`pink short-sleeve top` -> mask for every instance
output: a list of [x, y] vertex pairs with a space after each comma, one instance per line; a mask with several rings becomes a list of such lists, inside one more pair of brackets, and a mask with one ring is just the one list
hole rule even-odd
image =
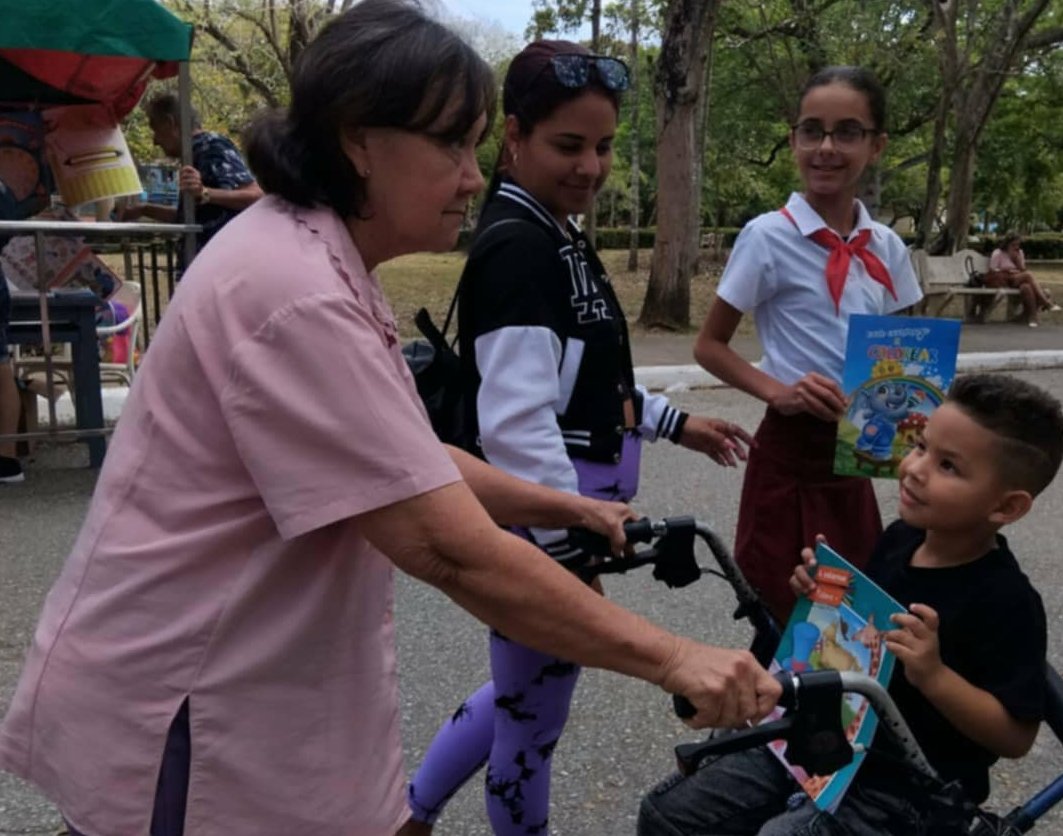
[[996, 271], [1019, 272], [1025, 269], [1023, 255], [1020, 249], [1017, 259], [1013, 259], [1010, 253], [1006, 250], [998, 248], [993, 250], [990, 258], [989, 267], [990, 271]]
[[0, 729], [0, 766], [38, 784], [77, 829], [94, 836], [141, 836], [147, 832], [167, 728], [184, 699], [189, 701], [192, 747], [186, 833], [204, 836], [256, 833], [343, 836], [391, 834], [405, 818], [392, 614], [392, 564], [360, 533], [357, 515], [443, 486], [461, 478], [445, 450], [434, 438], [401, 354], [394, 318], [373, 275], [367, 272], [342, 221], [331, 210], [299, 209], [270, 196], [241, 214], [198, 257], [180, 284], [143, 364], [115, 432], [85, 522], [46, 603], [8, 715]]

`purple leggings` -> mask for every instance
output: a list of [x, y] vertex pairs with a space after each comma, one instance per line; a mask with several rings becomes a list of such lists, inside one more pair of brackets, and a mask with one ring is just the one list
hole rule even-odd
[[476, 691], [438, 732], [408, 788], [408, 802], [414, 819], [433, 824], [450, 797], [486, 762], [485, 797], [488, 817], [496, 835], [547, 834], [551, 755], [567, 720], [570, 701], [581, 669], [576, 665], [533, 651], [492, 631], [490, 642], [492, 680]]
[[[490, 638], [491, 680], [468, 698], [438, 732], [408, 788], [408, 803], [414, 820], [434, 824], [448, 801], [486, 762], [485, 797], [488, 817], [496, 836], [519, 836], [548, 833], [551, 756], [567, 721], [569, 708], [580, 670], [576, 664], [534, 651], [493, 631]], [[628, 501], [637, 490], [640, 455], [640, 438], [633, 432], [624, 437], [621, 460], [618, 464], [601, 464], [574, 459], [581, 494], [602, 499]]]

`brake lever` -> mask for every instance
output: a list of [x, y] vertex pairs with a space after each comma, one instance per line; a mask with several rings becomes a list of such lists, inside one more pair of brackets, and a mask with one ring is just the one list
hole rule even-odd
[[674, 748], [678, 771], [685, 776], [692, 774], [708, 756], [720, 756], [759, 746], [781, 738], [785, 738], [794, 725], [793, 717], [787, 716], [774, 721], [753, 727], [738, 730], [698, 743], [679, 744]]

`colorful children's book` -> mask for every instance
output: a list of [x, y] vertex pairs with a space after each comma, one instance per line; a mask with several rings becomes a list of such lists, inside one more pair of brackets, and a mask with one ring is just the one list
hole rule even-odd
[[[890, 616], [905, 609], [859, 570], [823, 543], [816, 546], [816, 588], [811, 596], [799, 598], [769, 669], [773, 674], [784, 669], [797, 672], [827, 668], [864, 674], [874, 678], [884, 687], [888, 687], [896, 658], [886, 649], [883, 633], [891, 628]], [[847, 693], [843, 699], [841, 721], [855, 753], [851, 763], [831, 775], [811, 776], [799, 767], [788, 763], [785, 756], [786, 741], [776, 741], [769, 745], [819, 808], [828, 811], [836, 809], [865, 757], [862, 748], [870, 745], [879, 720], [863, 696]], [[783, 710], [777, 709], [766, 721], [780, 717]]]
[[960, 320], [893, 316], [855, 315], [850, 317], [842, 387], [848, 399], [848, 409], [838, 428], [834, 470], [836, 474], [896, 478], [899, 463], [916, 443], [930, 414], [942, 402], [955, 374], [961, 324]]

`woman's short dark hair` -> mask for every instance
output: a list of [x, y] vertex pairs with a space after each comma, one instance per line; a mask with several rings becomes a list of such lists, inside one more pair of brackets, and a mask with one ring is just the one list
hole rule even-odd
[[299, 205], [325, 204], [344, 217], [361, 216], [366, 186], [341, 147], [341, 133], [347, 129], [387, 127], [423, 132], [448, 140], [463, 140], [482, 114], [492, 115], [496, 96], [492, 70], [469, 45], [447, 27], [427, 16], [417, 0], [364, 0], [331, 20], [302, 52], [292, 72], [290, 107], [259, 116], [245, 134], [248, 162], [262, 188]]
[[1001, 240], [999, 247], [1000, 249], [1005, 250], [1013, 244], [1017, 242], [1021, 243], [1022, 237], [1018, 232], [1012, 231], [1008, 231]]
[[528, 134], [541, 121], [549, 117], [560, 105], [577, 98], [590, 89], [608, 96], [619, 113], [620, 101], [619, 93], [605, 86], [595, 73], [591, 73], [585, 86], [575, 88], [564, 86], [557, 78], [551, 60], [555, 55], [572, 53], [588, 55], [592, 54], [586, 47], [573, 42], [561, 40], [539, 40], [528, 45], [513, 59], [508, 69], [503, 86], [503, 114], [516, 116], [522, 134]]
[[820, 70], [810, 77], [802, 89], [799, 98], [799, 105], [813, 88], [834, 83], [844, 84], [864, 95], [867, 101], [874, 129], [881, 132], [886, 130], [887, 114], [886, 93], [880, 82], [870, 70], [857, 66], [831, 66]]

